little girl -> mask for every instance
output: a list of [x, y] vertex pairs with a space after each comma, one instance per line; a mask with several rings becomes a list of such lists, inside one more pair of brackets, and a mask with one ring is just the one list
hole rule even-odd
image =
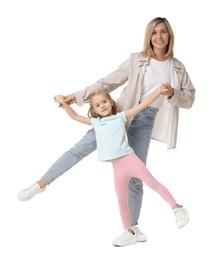
[[173, 210], [176, 218], [177, 227], [181, 228], [188, 223], [189, 219], [187, 210], [177, 203], [169, 191], [159, 182], [153, 177], [141, 160], [137, 157], [128, 143], [125, 125], [128, 119], [134, 116], [144, 109], [146, 108], [162, 94], [160, 89], [157, 93], [143, 101], [133, 108], [126, 111], [121, 112], [117, 104], [108, 93], [102, 90], [97, 91], [91, 94], [89, 98], [90, 107], [88, 113], [88, 117], [85, 117], [78, 114], [64, 101], [64, 97], [60, 95], [55, 96], [55, 101], [61, 104], [72, 119], [90, 125], [94, 128], [96, 134], [98, 157], [99, 161], [108, 161], [112, 163], [114, 171], [114, 179], [115, 189], [119, 205], [120, 215], [121, 215], [124, 231], [122, 235], [113, 241], [113, 245], [118, 246], [128, 245], [136, 243], [136, 235], [134, 230], [131, 225], [129, 208], [128, 207], [128, 182], [133, 177], [140, 179], [162, 196], [164, 200], [168, 203]]

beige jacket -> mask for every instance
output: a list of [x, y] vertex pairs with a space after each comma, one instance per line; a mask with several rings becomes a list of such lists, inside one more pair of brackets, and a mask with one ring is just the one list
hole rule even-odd
[[[178, 59], [173, 58], [170, 59], [171, 65], [171, 85], [174, 89], [174, 95], [170, 98], [166, 98], [156, 117], [152, 137], [153, 139], [167, 143], [167, 148], [171, 149], [176, 147], [177, 136], [179, 115], [179, 107], [188, 109], [192, 107], [195, 99], [195, 89], [183, 64]], [[109, 92], [111, 92], [128, 81], [127, 85], [123, 90], [120, 97], [117, 101], [123, 110], [126, 110], [133, 107], [139, 103], [141, 95], [142, 84], [146, 67], [149, 66], [149, 57], [144, 57], [139, 53], [132, 53], [129, 58], [120, 65], [118, 69], [107, 76], [99, 80], [94, 84], [89, 86], [85, 89], [74, 93], [76, 97], [77, 105], [83, 105], [87, 100], [89, 94], [93, 91], [101, 88]], [[132, 118], [128, 123], [127, 127], [129, 126], [132, 120]]]

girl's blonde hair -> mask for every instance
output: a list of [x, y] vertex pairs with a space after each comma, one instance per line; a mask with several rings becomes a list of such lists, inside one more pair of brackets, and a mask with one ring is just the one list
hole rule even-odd
[[121, 111], [121, 110], [119, 106], [111, 97], [109, 93], [101, 89], [96, 91], [95, 91], [90, 94], [88, 99], [89, 101], [90, 107], [88, 111], [88, 117], [91, 118], [96, 118], [100, 116], [94, 111], [94, 110], [92, 102], [92, 98], [97, 95], [101, 94], [103, 95], [111, 101], [112, 105], [112, 109], [111, 111], [112, 115], [115, 115], [116, 113]]
[[171, 26], [167, 19], [163, 17], [156, 17], [148, 23], [148, 24], [145, 31], [144, 44], [143, 50], [141, 52], [142, 56], [147, 57], [151, 57], [155, 58], [155, 55], [153, 51], [153, 46], [151, 42], [151, 38], [153, 33], [153, 31], [157, 24], [161, 23], [163, 22], [166, 26], [167, 30], [169, 34], [169, 42], [166, 49], [165, 58], [171, 58], [173, 57], [174, 49], [174, 34]]

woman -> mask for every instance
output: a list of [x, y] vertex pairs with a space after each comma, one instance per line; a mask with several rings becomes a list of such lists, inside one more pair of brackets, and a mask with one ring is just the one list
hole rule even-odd
[[[165, 99], [160, 102], [155, 103], [148, 107], [128, 121], [127, 126], [127, 132], [129, 144], [137, 155], [145, 165], [151, 138], [167, 143], [168, 150], [176, 147], [179, 112], [179, 108], [190, 109], [194, 103], [195, 97], [195, 89], [183, 64], [173, 56], [174, 40], [174, 35], [171, 26], [166, 18], [157, 17], [150, 21], [146, 27], [143, 51], [131, 54], [129, 58], [120, 65], [117, 70], [111, 73], [85, 89], [63, 97], [68, 104], [75, 103], [80, 106], [87, 102], [90, 94], [97, 89], [102, 89], [108, 92], [113, 91], [127, 82], [128, 83], [117, 102], [122, 110], [127, 110], [133, 107], [146, 98], [162, 86], [164, 90]], [[30, 199], [37, 194], [44, 191], [48, 185], [73, 166], [96, 149], [96, 138], [93, 128], [86, 133], [86, 134], [76, 145], [62, 155], [48, 170], [39, 181], [35, 183], [26, 189], [20, 191], [18, 197], [20, 200], [25, 201]], [[143, 185], [142, 181], [136, 178], [132, 178], [129, 183], [128, 198], [131, 217], [131, 225], [135, 229], [137, 236], [137, 241], [146, 241], [146, 236], [141, 232], [137, 226], [142, 204], [143, 190]]]

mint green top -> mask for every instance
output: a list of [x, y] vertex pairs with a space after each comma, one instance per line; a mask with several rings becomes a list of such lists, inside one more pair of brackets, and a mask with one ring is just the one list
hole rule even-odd
[[113, 115], [101, 118], [91, 118], [91, 122], [96, 134], [97, 145], [98, 157], [99, 161], [109, 161], [113, 159], [121, 157], [133, 152], [133, 149], [129, 146], [127, 138], [126, 129], [126, 124], [127, 120], [124, 111]]

